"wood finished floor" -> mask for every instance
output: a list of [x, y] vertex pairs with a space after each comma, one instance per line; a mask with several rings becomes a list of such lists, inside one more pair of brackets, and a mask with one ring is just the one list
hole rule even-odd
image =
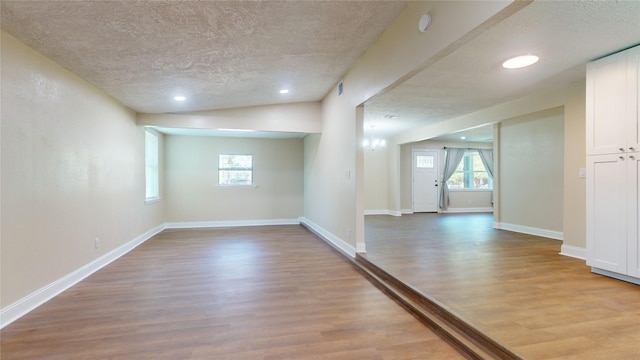
[[366, 258], [410, 285], [438, 301], [466, 321], [512, 351], [526, 359], [640, 359], [640, 286], [593, 274], [583, 261], [559, 255], [562, 242], [528, 235], [492, 229], [492, 214], [414, 214], [400, 217], [384, 216], [365, 216]]
[[2, 330], [0, 348], [0, 359], [225, 359], [459, 359], [463, 357], [421, 323], [372, 285], [341, 256], [301, 226], [271, 226], [265, 227], [164, 231], [116, 261]]

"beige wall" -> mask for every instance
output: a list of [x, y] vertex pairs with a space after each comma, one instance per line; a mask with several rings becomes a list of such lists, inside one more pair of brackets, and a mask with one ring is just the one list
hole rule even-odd
[[[400, 210], [400, 203], [406, 204], [407, 194], [400, 191], [401, 173], [399, 164], [401, 149], [407, 145], [396, 145], [417, 142], [429, 138], [473, 127], [495, 124], [512, 119], [529, 116], [555, 108], [564, 108], [563, 118], [564, 129], [557, 128], [560, 135], [552, 135], [557, 143], [562, 136], [565, 148], [558, 150], [557, 156], [562, 159], [563, 165], [556, 170], [562, 173], [554, 176], [561, 181], [561, 192], [557, 194], [558, 199], [563, 199], [561, 207], [553, 210], [560, 213], [551, 231], [560, 232], [564, 240], [564, 244], [583, 249], [586, 245], [585, 231], [586, 227], [585, 204], [586, 200], [585, 179], [578, 177], [579, 169], [585, 167], [585, 85], [583, 80], [576, 83], [533, 94], [502, 104], [441, 123], [414, 130], [389, 140], [390, 166], [395, 166], [399, 171], [390, 171], [390, 188], [388, 192], [391, 210]], [[505, 222], [499, 200], [501, 196], [498, 187], [494, 195], [494, 217], [497, 222]], [[507, 168], [496, 168], [497, 176], [502, 172], [508, 172], [514, 170]], [[523, 219], [522, 223], [513, 225], [528, 226], [531, 221]], [[516, 220], [506, 215], [509, 222]], [[540, 144], [544, 144], [546, 140], [540, 138]], [[496, 153], [493, 157], [500, 158], [500, 153]], [[499, 178], [494, 185], [500, 186]], [[508, 177], [517, 176], [508, 173]], [[495, 134], [498, 139], [500, 132]]]
[[[455, 147], [492, 148], [492, 144], [488, 143], [480, 143], [427, 140], [413, 143], [403, 144], [401, 147], [401, 172], [400, 176], [401, 186], [401, 204], [403, 213], [412, 210], [412, 151], [415, 149], [434, 150], [438, 151], [438, 179], [441, 179], [444, 170], [445, 156], [444, 147]], [[450, 204], [449, 209], [454, 212], [456, 208], [491, 208], [491, 192], [485, 191], [450, 191]]]
[[321, 109], [320, 102], [295, 103], [246, 107], [240, 108], [215, 110], [175, 114], [138, 114], [138, 124], [143, 125], [197, 129], [243, 129], [247, 130], [303, 133], [319, 133], [321, 129]]
[[579, 177], [580, 168], [586, 168], [586, 130], [585, 111], [586, 107], [585, 82], [583, 81], [574, 86], [568, 96], [564, 110], [564, 182], [563, 193], [564, 205], [563, 222], [564, 244], [580, 248], [586, 248], [586, 179]]
[[389, 175], [389, 161], [387, 148], [383, 148], [372, 151], [364, 151], [364, 191], [365, 211], [374, 211], [379, 210], [386, 211], [390, 209], [387, 195]]
[[[87, 264], [117, 247], [136, 238], [162, 222], [162, 201], [144, 205], [144, 130], [136, 125], [134, 113], [119, 104], [105, 94], [3, 32], [1, 42], [1, 99], [1, 182], [2, 186], [1, 209], [1, 304], [3, 308]], [[101, 246], [95, 250], [94, 239], [99, 237]]]
[[451, 190], [449, 195], [450, 201], [447, 212], [466, 211], [491, 211], [492, 207], [492, 192], [485, 190], [475, 190], [471, 191], [459, 190]]
[[[296, 219], [303, 215], [303, 139], [273, 139], [231, 138], [188, 136], [165, 136], [165, 222], [254, 220]], [[218, 154], [242, 154], [253, 155], [254, 177], [255, 187], [231, 187], [217, 186]]]
[[[359, 192], [357, 185], [365, 173], [362, 152], [362, 119], [357, 117], [356, 108], [375, 94], [398, 83], [426, 65], [442, 51], [494, 15], [509, 6], [519, 8], [522, 4], [509, 1], [471, 2], [410, 2], [407, 8], [394, 23], [344, 76], [344, 95], [337, 97], [335, 87], [322, 101], [322, 135], [305, 137], [305, 217], [333, 236], [360, 250], [364, 244], [363, 211], [357, 211], [356, 201], [364, 202], [364, 198], [357, 200]], [[421, 15], [430, 11], [438, 14], [439, 21], [434, 21], [429, 32], [421, 33], [415, 29]], [[391, 151], [393, 168], [397, 167], [395, 146]], [[390, 184], [395, 185], [396, 180], [392, 178]], [[396, 204], [395, 193], [392, 200]]]
[[563, 108], [559, 107], [503, 121], [500, 126], [499, 161], [499, 195], [500, 217], [497, 222], [551, 231], [562, 232], [563, 224], [564, 140], [564, 122]]

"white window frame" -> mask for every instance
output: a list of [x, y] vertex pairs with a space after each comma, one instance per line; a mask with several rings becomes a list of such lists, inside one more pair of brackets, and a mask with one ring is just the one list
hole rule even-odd
[[[255, 187], [254, 171], [254, 162], [253, 164], [254, 156], [251, 154], [235, 154], [225, 153], [218, 155], [218, 167], [217, 186], [222, 187]], [[250, 172], [250, 183], [226, 183], [222, 182], [222, 172], [235, 172], [233, 171], [244, 172]], [[236, 156], [249, 157], [251, 163], [250, 167], [222, 167], [222, 157], [227, 157], [229, 156]]]
[[160, 156], [159, 151], [159, 136], [155, 133], [148, 129], [145, 129], [145, 203], [149, 203], [154, 202], [160, 199], [159, 167], [159, 160]]

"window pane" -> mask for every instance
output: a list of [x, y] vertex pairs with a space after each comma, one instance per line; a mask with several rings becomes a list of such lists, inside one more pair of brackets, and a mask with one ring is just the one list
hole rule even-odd
[[252, 169], [252, 155], [220, 155], [219, 160], [219, 169]]
[[224, 185], [252, 185], [252, 171], [224, 170], [219, 170], [219, 184]]
[[218, 182], [219, 185], [253, 185], [252, 172], [252, 155], [219, 155]]
[[145, 131], [145, 198], [147, 199], [159, 197], [159, 156], [158, 137], [153, 133], [149, 131]]
[[484, 170], [484, 166], [478, 154], [476, 153], [472, 155], [473, 163], [473, 170], [476, 171], [480, 170]]
[[481, 172], [475, 172], [474, 175], [474, 184], [475, 188], [480, 189], [485, 189], [489, 188], [489, 178], [487, 173], [483, 171], [479, 171]]
[[433, 168], [434, 166], [434, 158], [433, 156], [429, 156], [417, 155], [416, 158], [416, 167], [419, 168]]
[[460, 189], [464, 188], [464, 174], [461, 172], [455, 172], [447, 182], [449, 189]]
[[476, 151], [466, 153], [458, 165], [455, 172], [447, 182], [449, 189], [492, 189], [492, 179], [490, 179], [480, 157]]

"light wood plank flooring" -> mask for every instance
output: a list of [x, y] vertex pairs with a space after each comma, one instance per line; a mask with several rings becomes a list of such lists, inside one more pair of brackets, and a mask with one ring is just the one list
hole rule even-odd
[[640, 286], [592, 274], [584, 261], [559, 255], [561, 241], [492, 229], [492, 214], [414, 214], [400, 217], [384, 216], [367, 216], [365, 237], [367, 249], [366, 258], [413, 287], [444, 305], [472, 325], [525, 359], [640, 359]]
[[116, 261], [2, 330], [0, 348], [0, 359], [360, 359], [459, 359], [461, 355], [369, 282], [345, 259], [301, 226], [272, 226], [266, 227], [164, 231]]

